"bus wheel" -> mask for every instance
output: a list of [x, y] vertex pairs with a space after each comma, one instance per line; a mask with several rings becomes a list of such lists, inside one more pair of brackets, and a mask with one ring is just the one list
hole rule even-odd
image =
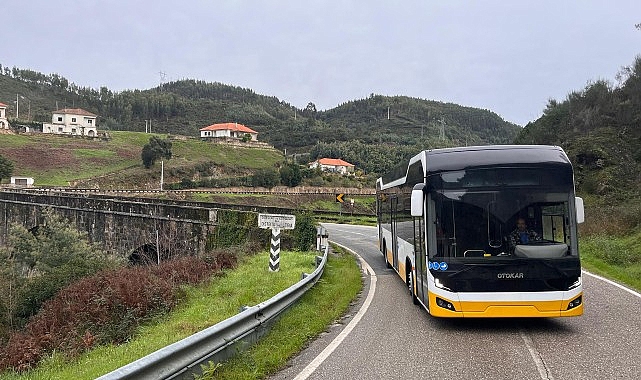
[[[408, 287], [409, 291], [410, 294], [412, 298], [413, 304], [417, 305], [420, 303], [419, 302], [414, 292], [414, 277], [412, 272], [411, 269], [406, 269], [406, 283]], [[406, 268], [411, 268], [411, 263], [408, 262], [406, 265]]]
[[386, 266], [386, 268], [390, 268], [392, 267], [388, 261], [387, 258], [387, 247], [386, 242], [387, 241], [383, 240], [383, 244], [382, 251]]

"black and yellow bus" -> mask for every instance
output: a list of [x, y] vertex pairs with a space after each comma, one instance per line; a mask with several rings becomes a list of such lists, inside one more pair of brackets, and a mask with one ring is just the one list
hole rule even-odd
[[583, 313], [582, 281], [576, 225], [584, 220], [583, 200], [575, 196], [574, 177], [571, 162], [561, 148], [553, 146], [532, 146], [501, 145], [425, 150], [377, 180], [377, 208], [379, 245], [388, 266], [393, 268], [406, 283], [415, 303], [420, 304], [434, 317], [551, 317], [578, 316]]

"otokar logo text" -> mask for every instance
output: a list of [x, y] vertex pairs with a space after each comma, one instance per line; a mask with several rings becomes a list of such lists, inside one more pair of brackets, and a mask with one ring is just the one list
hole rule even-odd
[[498, 279], [520, 279], [524, 278], [524, 273], [520, 272], [521, 273], [498, 273], [497, 276]]

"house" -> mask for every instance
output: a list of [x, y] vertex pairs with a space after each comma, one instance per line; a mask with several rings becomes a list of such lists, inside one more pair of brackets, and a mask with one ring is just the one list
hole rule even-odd
[[13, 176], [10, 178], [10, 182], [12, 186], [21, 186], [32, 187], [34, 183], [34, 179], [31, 177], [23, 177]]
[[73, 109], [62, 109], [53, 112], [51, 124], [43, 123], [43, 133], [62, 134], [84, 136], [94, 137], [97, 136], [97, 132], [96, 121], [97, 115], [79, 108]]
[[257, 141], [258, 132], [255, 131], [241, 124], [235, 123], [222, 123], [218, 124], [214, 124], [200, 129], [200, 138], [228, 138], [241, 139], [248, 134], [251, 141]]
[[340, 159], [326, 158], [322, 158], [310, 163], [308, 167], [312, 169], [320, 167], [321, 171], [328, 172], [334, 172], [342, 174], [354, 173], [354, 165], [350, 163]]
[[9, 129], [9, 124], [6, 115], [6, 109], [7, 105], [3, 103], [0, 103], [0, 130], [7, 129]]

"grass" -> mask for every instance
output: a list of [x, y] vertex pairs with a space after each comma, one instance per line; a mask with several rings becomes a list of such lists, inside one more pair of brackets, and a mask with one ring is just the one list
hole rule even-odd
[[44, 360], [38, 368], [23, 374], [4, 373], [0, 376], [4, 379], [93, 379], [212, 325], [236, 314], [242, 306], [256, 304], [266, 300], [300, 280], [301, 272], [312, 272], [316, 252], [281, 252], [281, 271], [273, 273], [268, 270], [269, 254], [265, 252], [245, 258], [237, 269], [229, 271], [222, 277], [216, 278], [206, 286], [185, 288], [186, 297], [181, 306], [169, 314], [141, 328], [133, 339], [126, 344], [117, 346], [101, 346], [74, 359], [67, 358], [57, 353]]
[[[120, 131], [109, 131], [110, 141], [92, 140], [45, 134], [21, 135], [0, 134], [0, 154], [14, 163], [14, 175], [34, 177], [37, 186], [66, 186], [78, 180], [108, 176], [110, 183], [119, 184], [123, 188], [136, 188], [145, 183], [154, 182], [160, 169], [158, 164], [150, 170], [143, 169], [140, 156], [142, 148], [153, 135], [164, 139], [167, 135]], [[274, 149], [255, 149], [204, 142], [196, 138], [172, 140], [172, 159], [165, 161], [165, 182], [178, 182], [183, 178], [170, 178], [171, 169], [181, 173], [193, 173], [193, 167], [200, 163], [211, 163], [231, 171], [243, 171], [274, 167], [283, 160], [282, 154]], [[193, 174], [186, 174], [187, 178]]]
[[598, 235], [594, 235], [582, 238], [580, 242], [580, 247], [582, 266], [590, 272], [601, 275], [626, 285], [641, 292], [641, 231], [637, 231], [629, 235], [623, 237]]
[[334, 251], [340, 253], [330, 256], [322, 279], [289, 310], [275, 324], [269, 334], [248, 350], [224, 363], [210, 363], [205, 369], [202, 379], [260, 379], [285, 367], [288, 360], [305, 347], [309, 341], [327, 329], [330, 324], [341, 317], [362, 288], [361, 275], [353, 255], [343, 254], [335, 247]]

